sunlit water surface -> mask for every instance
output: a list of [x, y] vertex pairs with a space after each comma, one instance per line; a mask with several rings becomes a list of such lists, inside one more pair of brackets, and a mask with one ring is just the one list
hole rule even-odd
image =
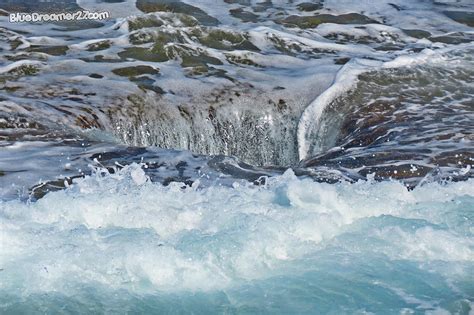
[[[0, 0], [0, 314], [176, 313], [385, 314], [471, 314], [474, 308], [474, 191], [472, 166], [474, 158], [474, 44], [474, 7], [470, 1], [298, 1], [170, 0], [105, 1], [93, 0], [40, 2]], [[9, 24], [8, 12], [73, 12], [81, 9], [110, 12], [109, 20], [69, 23]]]

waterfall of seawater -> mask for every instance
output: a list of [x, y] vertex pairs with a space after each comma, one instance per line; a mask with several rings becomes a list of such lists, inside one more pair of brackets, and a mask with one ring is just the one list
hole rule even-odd
[[[240, 0], [0, 0], [0, 314], [471, 314], [474, 309], [474, 128], [474, 27], [473, 0], [284, 1]], [[9, 23], [9, 13], [56, 13], [81, 11], [108, 12], [108, 18], [100, 20], [29, 23]]]

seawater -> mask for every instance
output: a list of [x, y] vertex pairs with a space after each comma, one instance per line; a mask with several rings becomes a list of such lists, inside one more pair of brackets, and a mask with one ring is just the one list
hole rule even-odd
[[65, 191], [51, 193], [35, 203], [12, 201], [0, 203], [2, 238], [1, 264], [2, 268], [1, 308], [7, 313], [103, 313], [377, 313], [449, 313], [467, 314], [472, 309], [474, 258], [473, 218], [474, 193], [472, 180], [450, 184], [429, 183], [410, 191], [396, 181], [326, 184], [296, 177], [291, 170], [271, 179], [263, 186], [246, 185], [199, 187], [199, 182], [185, 189], [179, 184], [163, 185], [150, 182], [139, 165], [133, 164], [112, 175], [87, 177]]
[[[11, 314], [192, 314], [472, 314], [474, 309], [474, 171], [474, 113], [473, 6], [471, 1], [233, 1], [150, 1], [99, 1], [93, 0], [40, 2], [0, 1], [0, 313]], [[109, 20], [55, 23], [8, 23], [8, 12], [75, 12], [80, 9], [110, 12]]]

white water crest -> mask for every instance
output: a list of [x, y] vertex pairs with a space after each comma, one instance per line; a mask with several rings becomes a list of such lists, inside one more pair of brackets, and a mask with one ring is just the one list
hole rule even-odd
[[[417, 54], [404, 54], [392, 60], [384, 62], [362, 59], [353, 59], [339, 70], [335, 80], [332, 85], [305, 108], [298, 123], [297, 135], [299, 160], [303, 160], [307, 158], [323, 152], [329, 148], [321, 146], [322, 139], [330, 134], [336, 134], [337, 130], [330, 131], [322, 130], [320, 125], [326, 110], [336, 99], [342, 96], [354, 87], [358, 81], [359, 75], [363, 73], [383, 69], [409, 68], [422, 64], [430, 63], [448, 69], [452, 66], [458, 66], [463, 60], [450, 60], [449, 53], [456, 50], [468, 51], [474, 47], [470, 42], [469, 44], [463, 44], [453, 47], [447, 47], [434, 51], [430, 49], [425, 49]], [[332, 111], [337, 113], [338, 109], [333, 107]], [[470, 62], [465, 65], [471, 67]]]
[[[35, 120], [46, 120], [48, 125], [58, 123], [76, 131], [84, 129], [101, 129], [127, 145], [183, 149], [206, 155], [222, 154], [236, 156], [253, 165], [274, 166], [293, 165], [328, 148], [320, 145], [319, 121], [331, 100], [349, 90], [359, 73], [377, 69], [377, 64], [416, 59], [427, 51], [435, 51], [470, 40], [473, 28], [449, 18], [443, 11], [461, 12], [470, 5], [463, 1], [450, 4], [420, 1], [381, 1], [375, 3], [351, 1], [326, 1], [307, 12], [308, 3], [279, 1], [269, 2], [247, 1], [125, 1], [121, 2], [84, 0], [73, 5], [93, 11], [110, 11], [111, 20], [74, 27], [49, 23], [35, 25], [7, 23], [7, 16], [0, 16], [5, 53], [0, 56], [0, 75], [6, 77], [7, 98], [0, 100], [1, 112], [15, 112]], [[333, 16], [322, 24], [317, 20], [318, 16]], [[69, 108], [65, 111], [60, 108], [65, 105]]]
[[342, 95], [353, 87], [357, 81], [358, 75], [371, 70], [380, 67], [381, 63], [355, 59], [351, 62], [345, 65], [339, 72], [332, 86], [323, 93], [309, 105], [304, 110], [299, 121], [297, 134], [299, 159], [302, 161], [313, 154], [321, 153], [323, 148], [310, 148], [312, 142], [314, 142], [314, 138], [318, 137], [317, 128], [327, 106], [338, 97]]
[[[313, 291], [314, 296], [305, 301], [309, 310], [324, 310], [329, 300], [345, 294], [345, 287], [360, 286], [360, 304], [370, 301], [369, 292], [375, 290], [381, 303], [400, 303], [397, 307], [430, 310], [440, 307], [452, 307], [471, 298], [474, 262], [474, 236], [473, 225], [474, 187], [472, 180], [444, 185], [433, 183], [409, 191], [399, 182], [361, 182], [354, 184], [320, 184], [308, 179], [298, 179], [290, 169], [284, 175], [269, 179], [265, 186], [244, 185], [200, 187], [198, 182], [188, 189], [177, 183], [167, 187], [149, 182], [139, 165], [133, 164], [115, 174], [86, 177], [64, 191], [51, 193], [37, 202], [26, 204], [18, 201], [0, 202], [2, 250], [0, 255], [2, 308], [13, 310], [19, 306], [13, 301], [22, 296], [26, 304], [45, 307], [57, 299], [66, 305], [73, 303], [94, 309], [94, 300], [87, 300], [88, 288], [92, 288], [104, 307], [113, 311], [116, 306], [104, 299], [114, 292], [119, 292], [126, 301], [135, 295], [131, 309], [137, 308], [151, 294], [159, 294], [167, 301], [173, 297], [187, 299], [188, 294], [204, 294], [205, 299], [185, 302], [188, 308], [203, 303], [212, 309], [212, 296], [225, 292], [229, 309], [238, 309], [245, 306], [260, 309], [259, 301], [261, 294], [294, 296], [295, 291], [273, 292], [274, 280], [284, 279], [298, 290], [307, 290], [329, 276], [334, 292]], [[384, 264], [399, 275], [396, 281], [375, 279], [365, 272], [366, 265], [372, 265], [374, 276]], [[355, 304], [341, 296], [340, 309], [354, 310]], [[410, 288], [413, 277], [425, 277], [423, 286]], [[398, 290], [399, 286], [406, 287], [403, 292], [414, 299], [405, 303]], [[251, 300], [244, 291], [246, 286], [257, 295]], [[342, 259], [326, 265], [327, 259], [334, 259], [340, 255]], [[302, 312], [304, 304], [289, 306]], [[153, 303], [143, 307], [149, 310], [153, 310]], [[318, 297], [327, 299], [319, 306]], [[307, 281], [298, 281], [306, 273]], [[367, 304], [367, 311], [377, 309]]]
[[[472, 123], [474, 119], [473, 4], [468, 0], [293, 1], [273, 0], [116, 0], [0, 1], [0, 314], [471, 314], [474, 310], [474, 143]], [[8, 23], [8, 12], [47, 10], [109, 11], [111, 19], [76, 23]]]

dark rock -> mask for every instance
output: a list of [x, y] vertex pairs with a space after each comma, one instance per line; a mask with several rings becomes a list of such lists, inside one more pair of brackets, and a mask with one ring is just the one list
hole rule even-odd
[[232, 9], [229, 11], [232, 16], [241, 20], [244, 22], [254, 22], [252, 23], [258, 22], [259, 16], [255, 14], [244, 10], [240, 8], [236, 9]]
[[170, 12], [181, 13], [186, 14], [192, 16], [198, 20], [202, 25], [211, 26], [215, 26], [219, 24], [219, 21], [215, 18], [209, 15], [205, 12], [199, 8], [179, 1], [173, 0], [137, 0], [136, 4], [137, 8], [143, 12], [147, 13], [154, 12]]
[[321, 24], [325, 23], [346, 24], [367, 24], [378, 23], [378, 22], [366, 16], [360, 14], [354, 13], [348, 13], [350, 14], [336, 15], [326, 14], [322, 14], [311, 16], [299, 16], [293, 15], [286, 18], [276, 22], [289, 26], [294, 26], [302, 28], [312, 28], [316, 27]]
[[459, 23], [461, 23], [467, 25], [471, 27], [474, 27], [474, 12], [456, 11], [444, 11], [443, 13], [450, 18], [454, 20]]
[[301, 3], [297, 5], [297, 8], [301, 11], [306, 11], [306, 12], [319, 10], [323, 8], [323, 4], [322, 3], [318, 3], [304, 2], [306, 3]]
[[420, 39], [425, 38], [427, 38], [431, 36], [431, 33], [427, 31], [415, 29], [402, 29], [403, 32], [409, 36]]
[[150, 74], [154, 75], [155, 74], [159, 74], [159, 69], [154, 68], [154, 67], [143, 65], [138, 65], [140, 66], [135, 66], [120, 68], [112, 70], [113, 73], [120, 76], [124, 76], [128, 77], [137, 76], [145, 74]]

